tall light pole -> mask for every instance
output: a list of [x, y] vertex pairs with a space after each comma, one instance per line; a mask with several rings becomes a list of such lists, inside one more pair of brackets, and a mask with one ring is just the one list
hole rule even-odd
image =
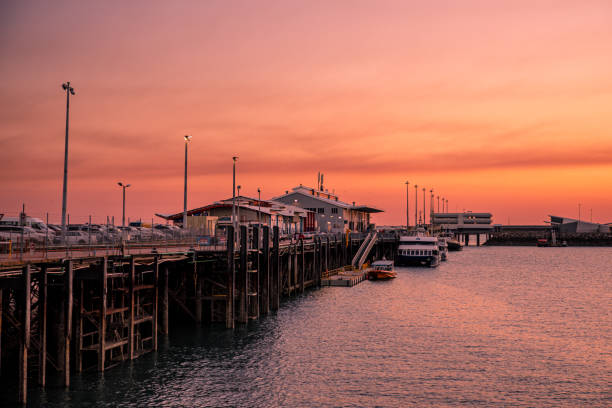
[[62, 237], [65, 242], [66, 236], [66, 218], [67, 196], [68, 153], [69, 120], [69, 105], [70, 95], [75, 95], [74, 88], [70, 86], [70, 82], [62, 83], [62, 89], [66, 91], [66, 116], [65, 139], [65, 153], [64, 162], [63, 185], [62, 212]]
[[433, 224], [433, 220], [434, 208], [434, 193], [433, 195], [434, 190], [432, 188], [430, 191], [430, 224]]
[[116, 183], [123, 188], [123, 204], [122, 209], [123, 207], [122, 214], [122, 226], [125, 227], [125, 194], [126, 188], [130, 187], [130, 184], [124, 184], [121, 182]]
[[444, 200], [446, 201], [446, 212], [449, 212], [448, 203], [448, 199]]
[[414, 185], [415, 191], [415, 228], [418, 224], [418, 186], [417, 184]]
[[236, 204], [235, 200], [236, 186], [235, 182], [236, 178], [236, 161], [238, 160], [238, 156], [234, 156], [233, 158], [232, 156], [233, 164], [233, 187], [232, 210], [232, 224], [234, 228], [234, 244], [236, 244], [237, 231], [236, 214]]
[[186, 229], [187, 225], [187, 175], [188, 153], [188, 145], [192, 138], [192, 135], [184, 135], [185, 145], [185, 158], [184, 181], [184, 200], [183, 223], [183, 229]]
[[406, 226], [408, 230], [409, 228], [409, 184], [411, 184], [407, 181], [405, 182], [406, 186]]
[[423, 194], [423, 225], [427, 224], [426, 223], [426, 188], [424, 187], [422, 188]]
[[440, 210], [440, 197], [439, 195], [435, 198], [437, 198], [437, 211], [439, 214]]

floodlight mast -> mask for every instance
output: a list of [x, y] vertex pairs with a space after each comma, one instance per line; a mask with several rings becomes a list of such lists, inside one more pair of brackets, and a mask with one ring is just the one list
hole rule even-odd
[[65, 148], [64, 165], [63, 182], [62, 205], [62, 239], [64, 243], [66, 239], [66, 219], [67, 197], [67, 184], [68, 162], [68, 151], [69, 129], [69, 105], [70, 95], [75, 95], [74, 88], [70, 86], [70, 82], [62, 83], [62, 89], [66, 91], [66, 115], [65, 138]]
[[192, 138], [192, 135], [184, 135], [185, 145], [185, 158], [184, 181], [184, 203], [183, 220], [183, 224], [182, 226], [184, 230], [187, 225], [187, 174], [188, 152], [188, 145]]

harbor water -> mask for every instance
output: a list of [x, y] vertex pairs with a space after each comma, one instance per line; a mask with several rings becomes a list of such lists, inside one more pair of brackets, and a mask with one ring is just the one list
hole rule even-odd
[[398, 268], [398, 279], [382, 282], [364, 282], [352, 288], [325, 287], [285, 301], [278, 312], [234, 331], [207, 327], [199, 329], [171, 327], [172, 334], [163, 342], [158, 352], [101, 373], [93, 372], [74, 375], [69, 392], [59, 388], [31, 391], [29, 404], [56, 407], [119, 406], [354, 407], [456, 406], [507, 407], [612, 406], [612, 249], [602, 248], [471, 247], [449, 254], [449, 261], [436, 268]]

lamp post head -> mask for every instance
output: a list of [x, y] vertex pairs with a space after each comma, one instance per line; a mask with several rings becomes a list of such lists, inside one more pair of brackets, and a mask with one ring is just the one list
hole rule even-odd
[[239, 157], [237, 156], [233, 156], [232, 158], [235, 163], [237, 161]]
[[116, 183], [120, 186], [122, 186], [124, 185], [120, 182]]
[[417, 184], [414, 185], [415, 189], [415, 191], [418, 187], [418, 185]]
[[260, 188], [258, 188], [257, 191], [259, 194], [261, 192]]
[[66, 92], [70, 92], [70, 94], [75, 95], [74, 88], [70, 86], [70, 82], [67, 82], [62, 84], [62, 89], [68, 91]]
[[405, 184], [408, 185], [410, 184], [409, 181], [406, 181]]
[[192, 137], [191, 135], [185, 135], [184, 138], [185, 142], [188, 143], [191, 141]]

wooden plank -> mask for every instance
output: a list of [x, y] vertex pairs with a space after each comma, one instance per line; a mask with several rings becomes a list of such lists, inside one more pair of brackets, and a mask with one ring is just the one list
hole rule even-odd
[[162, 302], [162, 325], [161, 332], [166, 335], [169, 333], [169, 273], [168, 268], [166, 265], [164, 268], [163, 280], [164, 284], [163, 283]]
[[305, 261], [304, 240], [300, 239], [300, 252], [299, 260], [300, 264], [299, 269], [299, 279], [300, 293], [304, 293], [305, 287], [304, 289], [305, 273]]
[[273, 229], [273, 244], [272, 267], [271, 300], [271, 310], [278, 310], [280, 303], [280, 293], [281, 289], [280, 280], [280, 259], [279, 236], [279, 229], [277, 225]]

